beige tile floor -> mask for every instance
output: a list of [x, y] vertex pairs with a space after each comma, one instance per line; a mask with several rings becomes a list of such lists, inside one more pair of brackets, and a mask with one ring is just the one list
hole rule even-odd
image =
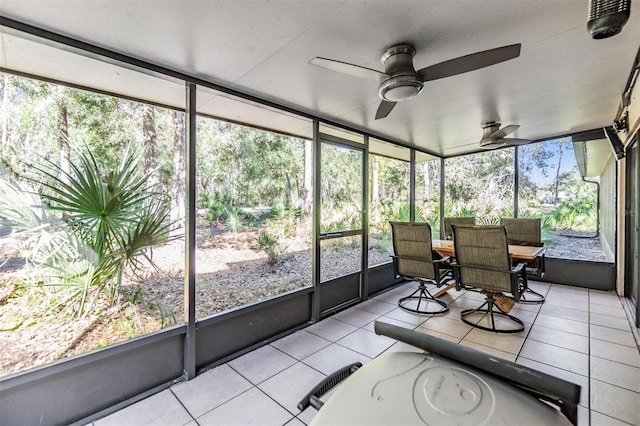
[[461, 309], [478, 306], [478, 293], [450, 290], [444, 298], [450, 303], [450, 312], [437, 316], [424, 316], [408, 313], [397, 308], [397, 299], [415, 290], [415, 283], [406, 284], [206, 372], [188, 382], [183, 382], [135, 404], [94, 422], [95, 426], [118, 425], [307, 425], [316, 414], [313, 408], [301, 412], [295, 407], [303, 395], [328, 374], [347, 364], [358, 361], [365, 362], [387, 351], [419, 351], [413, 347], [373, 333], [373, 320], [379, 320], [426, 333], [499, 356], [573, 382], [582, 386], [582, 397], [578, 412], [579, 425], [640, 425], [640, 354], [619, 298], [608, 292], [534, 282], [530, 286], [548, 297], [543, 305], [519, 304], [511, 311], [525, 322], [525, 331], [515, 334], [501, 335], [472, 328], [459, 320]]

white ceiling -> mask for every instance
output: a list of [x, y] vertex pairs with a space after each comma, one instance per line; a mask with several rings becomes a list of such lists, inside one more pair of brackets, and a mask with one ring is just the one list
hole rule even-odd
[[[293, 108], [446, 156], [477, 151], [483, 122], [494, 120], [521, 126], [511, 137], [539, 139], [611, 125], [640, 45], [640, 8], [634, 4], [632, 15], [621, 34], [608, 39], [594, 41], [586, 30], [587, 0], [524, 1], [162, 1], [0, 1], [2, 15], [210, 81]], [[417, 51], [414, 61], [416, 69], [463, 55], [515, 43], [523, 44], [520, 58], [468, 73], [427, 83], [419, 97], [399, 103], [387, 119], [373, 120], [379, 101], [376, 82], [326, 70], [307, 64], [315, 56], [327, 57], [383, 71], [380, 56], [387, 47], [401, 42], [413, 43]], [[18, 49], [11, 59], [10, 38], [3, 37], [2, 66], [10, 68], [24, 56], [25, 48]]]

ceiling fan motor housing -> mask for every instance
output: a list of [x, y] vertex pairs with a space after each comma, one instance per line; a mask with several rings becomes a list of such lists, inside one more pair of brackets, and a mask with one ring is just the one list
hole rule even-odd
[[381, 81], [378, 90], [378, 94], [384, 101], [395, 102], [406, 100], [416, 96], [422, 91], [423, 86], [413, 65], [413, 57], [415, 54], [415, 49], [409, 45], [397, 45], [386, 50], [381, 59], [382, 63], [384, 64], [385, 72], [389, 77]]
[[495, 122], [489, 122], [482, 125], [483, 133], [482, 138], [480, 142], [480, 146], [484, 148], [496, 148], [504, 145], [504, 138], [500, 138], [492, 137], [493, 134], [500, 129], [501, 123]]
[[483, 131], [483, 135], [482, 140], [486, 140], [491, 139], [491, 137], [494, 133], [500, 129], [501, 123], [493, 121], [493, 122], [484, 123], [482, 126]]

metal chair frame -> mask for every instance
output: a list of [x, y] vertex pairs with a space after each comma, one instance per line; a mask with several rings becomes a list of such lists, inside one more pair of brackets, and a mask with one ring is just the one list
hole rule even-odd
[[[524, 324], [520, 319], [506, 312], [495, 303], [496, 296], [502, 295], [502, 292], [489, 291], [481, 289], [479, 291], [485, 295], [485, 302], [477, 308], [463, 310], [460, 315], [463, 322], [471, 326], [487, 331], [491, 331], [499, 333], [516, 333], [524, 330]], [[522, 302], [521, 296], [524, 292], [523, 281], [526, 281], [526, 274], [524, 270], [524, 264], [520, 263], [517, 267], [512, 270], [507, 272], [493, 268], [485, 268], [476, 266], [468, 267], [477, 270], [485, 270], [489, 271], [509, 273], [511, 277], [512, 285], [512, 293], [518, 296], [513, 298], [517, 302]], [[486, 327], [473, 322], [466, 319], [466, 317], [475, 313], [483, 313], [489, 315], [491, 322], [491, 327]], [[497, 329], [495, 322], [495, 316], [506, 318], [518, 324], [518, 328], [512, 329]], [[464, 265], [452, 264], [455, 279], [457, 283], [461, 282], [460, 277], [460, 269], [465, 267]], [[461, 285], [459, 289], [463, 289]]]
[[[418, 282], [418, 288], [408, 296], [401, 298], [398, 303], [399, 307], [407, 311], [420, 314], [441, 314], [446, 312], [450, 309], [447, 303], [433, 296], [426, 286], [429, 283], [433, 283], [439, 288], [452, 278], [451, 269], [447, 269], [441, 273], [440, 266], [450, 260], [448, 256], [438, 260], [433, 260], [434, 268], [436, 272], [436, 276], [440, 276], [440, 280], [427, 279], [420, 277], [412, 277], [399, 274], [398, 269], [398, 259], [417, 260], [410, 258], [397, 256], [393, 255], [394, 273], [396, 277], [401, 276], [409, 280]], [[429, 302], [435, 302], [443, 308], [439, 310], [432, 310], [420, 309], [420, 305], [422, 301]], [[415, 309], [408, 306], [410, 302], [416, 300], [418, 302]]]
[[[500, 224], [506, 227], [509, 244], [516, 245], [542, 247], [544, 244], [541, 239], [541, 223], [540, 219], [534, 218], [501, 218]], [[545, 257], [543, 253], [541, 257], [538, 261], [540, 263], [535, 265], [531, 262], [525, 262], [525, 270], [529, 276], [543, 277], [545, 270]], [[520, 303], [540, 304], [545, 302], [545, 296], [527, 287], [524, 294], [521, 297]], [[527, 270], [527, 266], [534, 266], [534, 267]], [[511, 224], [512, 232], [508, 231]], [[527, 295], [533, 298], [528, 299]]]
[[[451, 264], [457, 289], [476, 289], [485, 295], [485, 302], [477, 308], [463, 310], [460, 315], [461, 320], [466, 324], [479, 329], [500, 333], [516, 333], [524, 330], [524, 325], [521, 320], [505, 311], [495, 303], [496, 297], [504, 292], [511, 292], [514, 302], [521, 302], [521, 296], [527, 287], [527, 277], [524, 263], [519, 263], [515, 268], [511, 268], [511, 259], [508, 253], [508, 246], [506, 236], [506, 231], [503, 226], [475, 227], [453, 226], [454, 235], [460, 229], [471, 228], [479, 232], [504, 232], [504, 249], [502, 253], [499, 246], [487, 246], [488, 249], [500, 250], [500, 254], [495, 259], [498, 264], [505, 264], [504, 268], [489, 264], [484, 266], [482, 259], [473, 254], [466, 255], [465, 252], [467, 248], [464, 242], [454, 239], [457, 261]], [[486, 327], [468, 319], [470, 315], [478, 313], [489, 316], [491, 327]], [[507, 319], [516, 324], [516, 328], [497, 328], [496, 323], [496, 316]], [[485, 281], [484, 286], [477, 282], [466, 283], [463, 278], [465, 269], [476, 272], [475, 280]], [[505, 280], [498, 279], [487, 286], [488, 274], [498, 277], [502, 274], [508, 274], [509, 278], [508, 285]], [[483, 246], [473, 248], [482, 250]], [[472, 259], [468, 261], [467, 257], [472, 255]], [[501, 261], [500, 256], [505, 256]]]
[[[447, 312], [449, 308], [448, 304], [434, 296], [427, 287], [428, 282], [440, 287], [453, 278], [452, 277], [451, 269], [448, 267], [450, 260], [449, 256], [434, 261], [431, 243], [431, 229], [428, 223], [402, 222], [390, 222], [393, 231], [394, 255], [392, 255], [395, 277], [402, 277], [410, 281], [414, 281], [418, 282], [418, 288], [408, 296], [401, 298], [398, 303], [400, 308], [409, 312], [428, 315], [441, 314]], [[397, 232], [398, 226], [411, 227], [421, 227], [428, 230], [428, 241], [415, 241], [425, 245], [424, 250], [428, 250], [423, 257], [402, 255], [398, 255], [398, 249]], [[430, 262], [433, 266], [434, 277], [419, 276], [415, 274], [409, 274], [405, 271], [400, 271], [400, 262], [403, 261], [426, 262]], [[435, 303], [439, 305], [439, 309], [427, 309], [428, 303]], [[422, 303], [426, 305], [425, 308], [421, 308]], [[411, 307], [414, 303], [416, 308]]]
[[444, 239], [449, 240], [453, 238], [453, 233], [451, 225], [462, 226], [472, 226], [476, 225], [476, 220], [475, 216], [466, 216], [456, 217], [453, 216], [449, 217], [444, 217], [444, 230], [442, 233]]

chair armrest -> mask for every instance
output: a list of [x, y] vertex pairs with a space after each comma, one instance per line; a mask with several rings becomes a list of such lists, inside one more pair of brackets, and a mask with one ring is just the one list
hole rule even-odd
[[440, 264], [449, 263], [451, 258], [451, 256], [445, 256], [440, 259], [436, 259], [431, 261], [435, 264]]
[[[482, 266], [470, 265], [463, 265], [456, 263], [450, 263], [453, 270], [454, 278], [456, 281], [456, 289], [459, 290], [464, 289], [469, 290], [475, 288], [466, 285], [462, 282], [461, 277], [460, 270], [465, 268], [470, 269], [487, 271], [492, 272], [497, 272], [511, 275], [511, 289], [515, 301], [518, 302], [520, 293], [527, 287], [526, 274], [526, 268], [524, 263], [520, 263], [512, 269], [507, 270], [499, 268], [494, 268]], [[523, 286], [520, 285], [521, 279], [524, 284]]]
[[427, 261], [423, 258], [411, 256], [404, 256], [392, 255], [390, 256], [394, 259], [405, 260], [410, 260], [422, 262], [426, 262]]
[[512, 292], [513, 298], [515, 302], [519, 302], [521, 293], [522, 293], [526, 290], [528, 286], [527, 282], [526, 263], [518, 263], [512, 270], [511, 280]]
[[542, 247], [544, 246], [544, 242], [537, 242], [521, 240], [511, 240], [511, 239], [507, 241], [509, 245], [531, 246], [536, 247]]
[[471, 269], [488, 271], [495, 272], [499, 272], [501, 273], [512, 274], [516, 272], [512, 269], [506, 270], [506, 269], [481, 266], [471, 265], [463, 265], [456, 263], [452, 263], [451, 265], [454, 269], [458, 268], [459, 269]]

